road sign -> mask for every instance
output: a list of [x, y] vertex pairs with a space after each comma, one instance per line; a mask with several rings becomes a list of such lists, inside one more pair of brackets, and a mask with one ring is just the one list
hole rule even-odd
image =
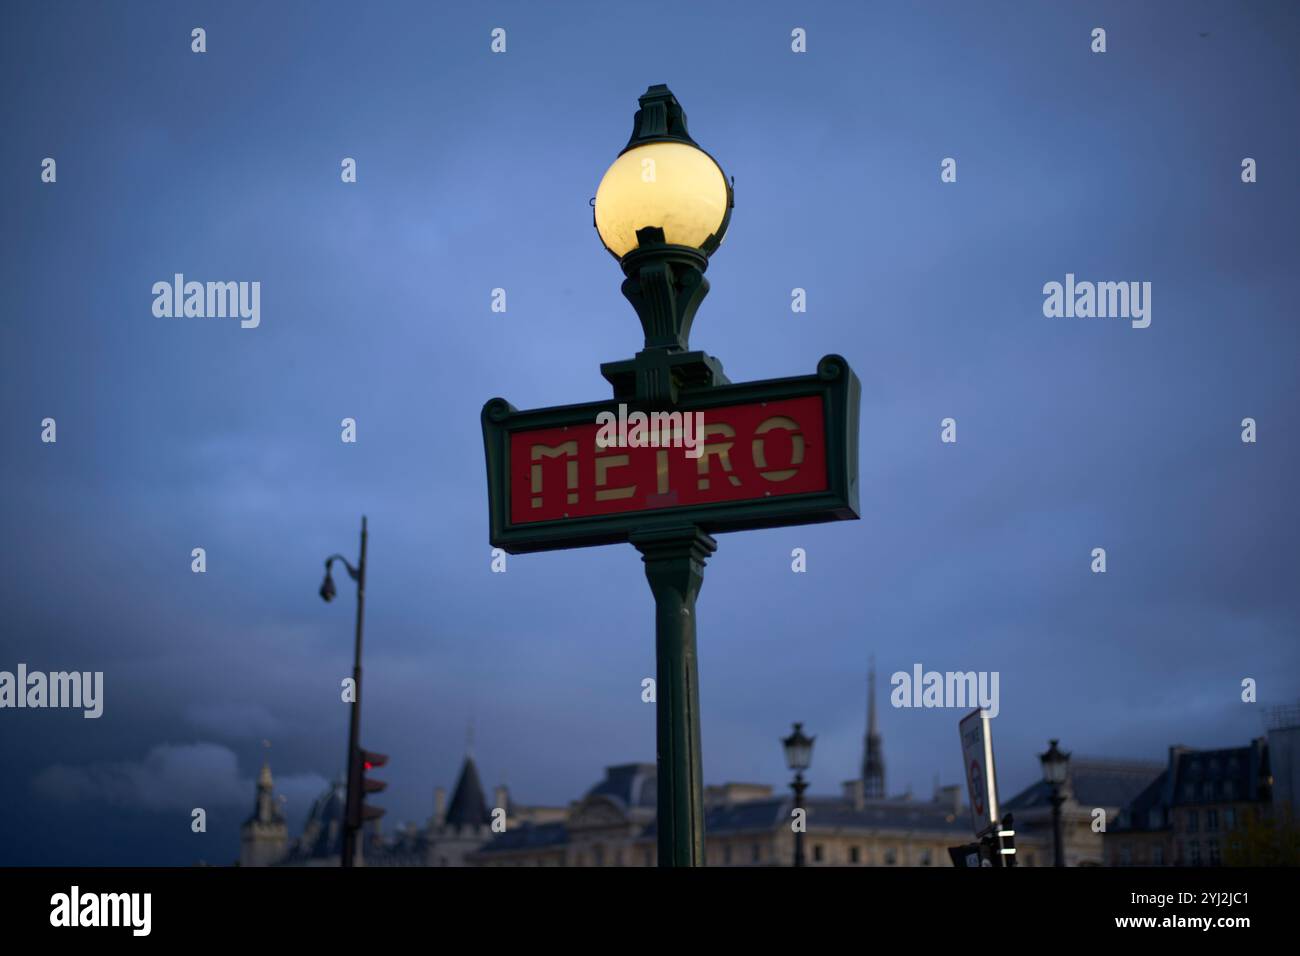
[[[500, 397], [487, 402], [481, 415], [487, 464], [491, 544], [514, 554], [627, 541], [631, 532], [689, 524], [711, 533], [858, 518], [857, 443], [860, 384], [843, 357], [824, 356], [815, 375], [681, 390], [678, 402], [658, 408], [613, 400], [520, 412]], [[599, 425], [601, 414], [626, 421], [629, 407], [666, 426], [651, 429], [652, 444], [610, 446]], [[694, 449], [682, 445], [682, 428], [688, 415], [701, 426], [695, 433], [701, 440]]]
[[975, 709], [958, 723], [962, 746], [964, 772], [967, 780], [973, 828], [977, 837], [999, 824], [996, 779], [991, 734], [991, 720], [983, 709]]

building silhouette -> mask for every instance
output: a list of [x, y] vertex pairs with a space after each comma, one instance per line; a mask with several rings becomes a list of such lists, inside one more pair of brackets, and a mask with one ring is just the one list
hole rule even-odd
[[[1296, 799], [1300, 794], [1300, 707], [1274, 708], [1267, 735], [1243, 747], [1209, 750], [1172, 746], [1166, 764], [1074, 756], [1061, 794], [1066, 866], [1192, 866], [1236, 863], [1270, 865], [1300, 862]], [[489, 801], [468, 745], [448, 804], [444, 787], [435, 788], [432, 814], [425, 825], [409, 824], [386, 836], [372, 824], [362, 836], [359, 864], [370, 866], [652, 866], [657, 864], [657, 771], [654, 763], [627, 763], [606, 767], [603, 778], [565, 808], [515, 804], [505, 786], [496, 787]], [[948, 847], [971, 842], [971, 824], [960, 786], [936, 786], [929, 800], [885, 796], [884, 742], [877, 723], [874, 661], [869, 671], [867, 728], [860, 776], [844, 783], [840, 794], [805, 796], [808, 866], [949, 866]], [[767, 784], [731, 782], [705, 788], [705, 863], [710, 866], [787, 866], [793, 864], [792, 798]], [[240, 866], [338, 866], [346, 788], [338, 779], [313, 803], [299, 838], [290, 841], [268, 763], [264, 761], [257, 778], [253, 813], [241, 826]], [[1038, 780], [1002, 803], [1001, 810], [1014, 815], [1019, 865], [1048, 867], [1054, 861], [1050, 785]]]
[[[435, 789], [433, 813], [425, 827], [410, 824], [385, 837], [374, 827], [360, 840], [362, 866], [649, 866], [657, 864], [657, 769], [654, 763], [628, 763], [606, 767], [604, 777], [566, 807], [532, 807], [513, 803], [505, 787], [496, 787], [490, 804], [468, 747], [448, 805], [444, 788]], [[877, 724], [874, 662], [869, 671], [867, 730], [860, 776], [844, 783], [838, 795], [804, 797], [808, 865], [950, 866], [947, 847], [970, 840], [970, 826], [959, 786], [937, 787], [929, 800], [914, 800], [910, 794], [886, 798], [883, 741]], [[706, 865], [717, 866], [784, 866], [793, 863], [792, 797], [765, 784], [732, 782], [704, 788]], [[336, 780], [312, 807], [300, 838], [289, 844], [283, 826], [256, 842], [252, 819], [246, 825], [242, 865], [338, 866], [342, 840], [343, 783]], [[276, 810], [270, 798], [270, 770], [266, 767], [258, 785], [258, 806]]]

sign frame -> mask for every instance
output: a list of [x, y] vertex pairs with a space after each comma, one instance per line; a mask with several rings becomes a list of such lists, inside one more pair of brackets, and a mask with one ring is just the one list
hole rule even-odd
[[[982, 708], [977, 708], [959, 720], [959, 738], [962, 745], [963, 761], [963, 775], [966, 779], [973, 829], [978, 838], [1000, 826], [1000, 822], [994, 757], [991, 732], [991, 719]], [[983, 788], [983, 809], [978, 809], [975, 782], [977, 776]], [[968, 739], [968, 735], [978, 732], [978, 738]]]
[[844, 357], [832, 354], [823, 357], [812, 375], [682, 389], [672, 411], [707, 413], [710, 408], [819, 395], [823, 404], [827, 483], [825, 490], [764, 498], [690, 505], [522, 523], [510, 521], [510, 438], [515, 431], [593, 424], [601, 411], [617, 412], [620, 402], [636, 409], [636, 403], [616, 398], [588, 403], [520, 411], [503, 398], [493, 398], [484, 405], [481, 415], [488, 480], [490, 544], [514, 554], [627, 542], [631, 533], [692, 524], [708, 534], [773, 527], [858, 519], [858, 439], [861, 384]]

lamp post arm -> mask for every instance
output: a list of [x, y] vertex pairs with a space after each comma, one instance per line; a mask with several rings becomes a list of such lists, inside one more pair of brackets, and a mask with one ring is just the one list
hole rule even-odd
[[350, 577], [355, 581], [359, 579], [360, 571], [352, 566], [350, 562], [342, 555], [337, 553], [325, 559], [325, 566], [328, 573], [333, 562], [337, 560], [343, 563], [348, 572]]

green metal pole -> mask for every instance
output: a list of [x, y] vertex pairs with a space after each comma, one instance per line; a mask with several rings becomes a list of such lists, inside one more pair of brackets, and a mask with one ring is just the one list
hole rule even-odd
[[656, 700], [658, 865], [662, 867], [704, 866], [703, 829], [703, 796], [699, 716], [698, 667], [696, 648], [696, 599], [701, 588], [705, 563], [717, 548], [714, 538], [692, 525], [634, 532], [629, 540], [641, 552], [656, 605]]
[[360, 807], [363, 798], [361, 792], [361, 771], [359, 757], [359, 730], [361, 711], [362, 644], [366, 571], [367, 529], [366, 517], [362, 516], [359, 565], [356, 578], [357, 592], [353, 677], [353, 689], [354, 697], [351, 708], [349, 728], [348, 772], [343, 836], [340, 862], [343, 868], [352, 868], [355, 864], [359, 831], [361, 826]]

